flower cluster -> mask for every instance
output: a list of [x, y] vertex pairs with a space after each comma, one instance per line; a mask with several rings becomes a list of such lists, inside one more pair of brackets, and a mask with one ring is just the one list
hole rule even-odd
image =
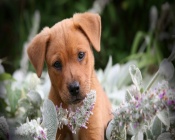
[[163, 81], [163, 82], [158, 84], [158, 88], [155, 88], [153, 92], [157, 93], [157, 94], [161, 100], [169, 109], [174, 110], [175, 110], [175, 87], [169, 87], [168, 83], [167, 81]]
[[[47, 110], [51, 111], [52, 109], [55, 110], [55, 117], [57, 124], [56, 130], [57, 128], [62, 129], [63, 127], [63, 125], [67, 125], [73, 133], [76, 133], [76, 130], [82, 127], [87, 128], [86, 124], [89, 118], [92, 113], [92, 110], [94, 107], [96, 99], [96, 91], [91, 90], [90, 93], [88, 93], [86, 98], [84, 99], [82, 104], [79, 109], [78, 107], [75, 112], [71, 111], [72, 110], [68, 111], [67, 109], [63, 109], [61, 103], [60, 107], [55, 106], [57, 107], [55, 108], [54, 104], [52, 108], [52, 105], [54, 103], [47, 101], [45, 101], [43, 106], [43, 110]], [[27, 117], [26, 123], [23, 124], [16, 129], [15, 134], [16, 134], [23, 137], [28, 136], [32, 137], [37, 140], [49, 140], [52, 135], [49, 136], [50, 132], [51, 134], [53, 130], [48, 128], [51, 128], [45, 123], [41, 122], [41, 120], [39, 117], [37, 120], [33, 120], [29, 121], [29, 120]], [[43, 121], [45, 121], [44, 117], [45, 118], [49, 119], [54, 120], [54, 113], [50, 116], [46, 116], [47, 112], [43, 111], [43, 115], [44, 115]], [[54, 136], [57, 134], [53, 134]], [[47, 133], [47, 128], [48, 130], [48, 132]], [[53, 116], [52, 117], [52, 118], [49, 117]], [[42, 127], [44, 126], [45, 128]]]
[[135, 130], [130, 133], [137, 133], [140, 131], [144, 131], [147, 125], [148, 127], [150, 123], [156, 115], [162, 111], [164, 111], [168, 113], [168, 109], [170, 108], [174, 110], [175, 108], [175, 89], [168, 86], [168, 82], [164, 81], [163, 82], [158, 84], [155, 89], [151, 89], [141, 94], [139, 92], [140, 97], [138, 96], [136, 97], [132, 96], [130, 101], [128, 103], [126, 102], [116, 109], [114, 113], [113, 130], [112, 128], [110, 139], [116, 139], [119, 135], [120, 132], [126, 127], [127, 127], [129, 132], [131, 130]]
[[83, 104], [82, 105], [79, 109], [78, 106], [75, 112], [74, 112], [70, 110], [69, 112], [67, 109], [62, 109], [62, 105], [61, 104], [59, 108], [57, 107], [56, 107], [58, 119], [58, 128], [60, 129], [64, 126], [62, 125], [66, 125], [70, 128], [71, 132], [76, 134], [76, 130], [77, 130], [82, 127], [87, 129], [86, 123], [88, 122], [90, 115], [92, 115], [92, 110], [94, 107], [96, 99], [96, 91], [92, 90], [88, 93], [86, 98], [83, 100]]
[[58, 128], [61, 129], [63, 128], [63, 125], [67, 125], [68, 123], [68, 117], [67, 119], [68, 115], [68, 110], [67, 109], [63, 109], [62, 106], [62, 104], [60, 104], [60, 107], [56, 106], [57, 116], [58, 124]]
[[25, 123], [18, 127], [17, 128], [15, 132], [17, 135], [24, 136], [32, 136], [34, 139], [39, 140], [37, 139], [42, 140], [47, 140], [47, 131], [46, 129], [41, 127], [40, 121], [39, 117], [37, 120], [33, 120], [29, 121], [27, 117], [26, 123]]

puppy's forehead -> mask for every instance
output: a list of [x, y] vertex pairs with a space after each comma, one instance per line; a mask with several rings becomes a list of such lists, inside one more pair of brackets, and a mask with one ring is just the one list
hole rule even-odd
[[74, 24], [72, 19], [66, 19], [58, 23], [51, 28], [51, 40], [50, 45], [60, 49], [69, 51], [70, 49], [83, 48], [89, 45], [89, 42], [86, 36], [82, 33], [80, 29], [77, 28]]

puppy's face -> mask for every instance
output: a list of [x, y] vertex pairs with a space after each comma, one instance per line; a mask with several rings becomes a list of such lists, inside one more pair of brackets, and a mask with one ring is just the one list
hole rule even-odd
[[38, 77], [40, 77], [42, 72], [42, 68], [44, 64], [44, 61], [46, 61], [51, 82], [56, 94], [58, 95], [65, 104], [75, 104], [80, 102], [84, 99], [86, 95], [90, 90], [92, 85], [91, 80], [93, 75], [94, 67], [94, 58], [92, 52], [91, 45], [98, 51], [100, 51], [100, 47], [101, 25], [100, 18], [97, 14], [87, 13], [83, 14], [75, 14], [72, 18], [64, 20], [56, 24], [51, 28], [47, 27], [42, 31], [34, 38], [29, 46], [28, 51], [29, 58], [33, 65], [36, 70]]
[[51, 35], [50, 40], [47, 47], [46, 57], [46, 61], [48, 68], [48, 70], [52, 85], [61, 98], [64, 103], [69, 104], [74, 104], [79, 102], [83, 100], [88, 92], [90, 91], [91, 83], [91, 79], [93, 71], [94, 63], [94, 59], [92, 53], [91, 47], [87, 37], [86, 36], [80, 29], [75, 27], [73, 23], [68, 20], [64, 20], [66, 21], [60, 23], [56, 25], [51, 30]]

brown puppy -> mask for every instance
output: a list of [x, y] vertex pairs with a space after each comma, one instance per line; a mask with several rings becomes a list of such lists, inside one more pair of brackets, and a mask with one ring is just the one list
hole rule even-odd
[[[94, 69], [94, 58], [91, 46], [95, 48], [96, 51], [100, 51], [101, 24], [100, 16], [98, 14], [86, 13], [81, 14], [74, 14], [73, 18], [62, 20], [64, 21], [59, 22], [50, 28], [46, 27], [37, 35], [34, 38], [29, 46], [28, 51], [28, 55], [31, 62], [36, 70], [38, 77], [41, 76], [44, 63], [46, 61], [51, 82], [51, 88], [50, 92], [49, 97], [53, 102], [56, 105], [60, 106], [62, 102], [63, 108], [67, 108], [72, 105], [76, 105], [80, 103], [85, 98], [87, 93], [91, 90], [96, 90], [96, 100], [95, 105], [93, 111], [93, 115], [90, 116], [89, 121], [87, 125], [88, 129], [81, 128], [77, 136], [79, 140], [105, 140], [105, 130], [109, 121], [110, 121], [112, 117], [111, 110], [111, 105], [100, 84], [97, 79]], [[59, 136], [59, 140], [68, 139], [72, 140], [73, 136], [68, 128], [66, 126], [61, 130], [57, 130], [57, 139]]]

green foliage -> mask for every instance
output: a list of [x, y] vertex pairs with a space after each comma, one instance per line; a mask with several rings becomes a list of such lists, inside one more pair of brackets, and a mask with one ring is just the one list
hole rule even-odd
[[13, 90], [11, 85], [10, 84], [6, 86], [7, 94], [8, 103], [10, 108], [10, 110], [9, 110], [11, 115], [14, 117], [15, 116], [15, 112], [17, 111], [18, 104], [18, 100], [19, 100], [21, 95], [21, 91], [17, 89]]
[[38, 92], [34, 91], [29, 91], [27, 95], [28, 99], [32, 104], [33, 106], [39, 108], [42, 102], [41, 96], [40, 96]]
[[[155, 117], [152, 125], [151, 132], [153, 132], [151, 134], [153, 135], [152, 137], [151, 136], [147, 138], [151, 138], [154, 137], [154, 139], [157, 139], [157, 138], [162, 133], [162, 123], [158, 117]], [[154, 135], [153, 134], [154, 134]]]
[[43, 106], [43, 112], [42, 110], [43, 116], [43, 121], [42, 123], [43, 127], [47, 129], [48, 130], [49, 130], [47, 134], [47, 138], [50, 140], [55, 140], [56, 136], [57, 129], [57, 125], [58, 123], [56, 110], [55, 106], [51, 100], [48, 99], [44, 101]]
[[138, 31], [135, 36], [133, 43], [131, 47], [131, 53], [126, 59], [125, 57], [125, 61], [134, 60], [132, 59], [139, 61], [139, 65], [138, 63], [139, 68], [144, 68], [152, 65], [159, 64], [162, 59], [162, 53], [160, 51], [158, 46], [157, 45], [157, 41], [156, 37], [153, 37], [153, 33], [151, 32], [146, 33], [141, 31]]
[[0, 116], [6, 115], [5, 112], [6, 112], [5, 108], [7, 105], [3, 98], [0, 98]]
[[0, 74], [0, 82], [7, 80], [12, 80], [13, 79], [11, 75], [8, 73], [4, 73]]
[[[43, 101], [39, 93], [33, 90], [30, 90], [29, 92], [27, 85], [26, 87], [25, 82], [21, 83], [20, 82], [20, 87], [17, 88], [15, 84], [19, 81], [14, 80], [14, 78], [10, 75], [12, 74], [7, 73], [3, 72], [5, 73], [0, 74], [1, 83], [0, 84], [3, 84], [2, 87], [5, 87], [5, 92], [0, 98], [0, 115], [6, 116], [10, 118], [14, 118], [16, 122], [17, 121], [22, 121], [21, 123], [25, 121], [27, 116], [30, 119], [36, 118], [40, 115], [41, 115], [40, 107]], [[26, 111], [21, 111], [21, 109], [22, 108]], [[32, 83], [32, 80], [29, 82]], [[34, 82], [33, 84], [35, 84]]]
[[[104, 10], [101, 15], [102, 22], [101, 53], [95, 53], [96, 61], [96, 68], [104, 68], [110, 55], [112, 55], [114, 63], [121, 62], [125, 62], [131, 59], [136, 59], [140, 60], [139, 68], [143, 68], [145, 66], [149, 66], [153, 64], [158, 64], [163, 56], [164, 57], [168, 54], [172, 47], [172, 43], [173, 41], [171, 37], [168, 37], [164, 39], [160, 39], [162, 33], [166, 33], [169, 35], [173, 34], [174, 19], [170, 17], [174, 15], [173, 7], [173, 0], [165, 1], [167, 0], [146, 0], [148, 1], [141, 0], [133, 1], [127, 0], [122, 1], [110, 1], [106, 6]], [[42, 1], [26, 0], [22, 1], [14, 0], [10, 1], [4, 0], [0, 3], [0, 10], [1, 8], [0, 17], [1, 17], [0, 22], [1, 28], [4, 33], [0, 41], [0, 58], [7, 57], [10, 64], [4, 64], [7, 71], [8, 72], [12, 73], [15, 69], [19, 68], [19, 61], [21, 57], [21, 52], [23, 44], [26, 40], [31, 28], [32, 22], [32, 17], [35, 10], [39, 10], [41, 14], [41, 20], [39, 32], [43, 27], [47, 26], [51, 27], [57, 22], [63, 19], [71, 17], [74, 13], [79, 12], [84, 12], [91, 8], [94, 1], [92, 0], [80, 0], [76, 1], [64, 0], [58, 1], [60, 0], [47, 1], [49, 0]], [[152, 5], [154, 5], [157, 7], [159, 16], [158, 21], [156, 28], [152, 33], [148, 32], [149, 28], [149, 13]], [[169, 2], [171, 6], [167, 17], [165, 17], [170, 20], [161, 20], [164, 14], [161, 8], [165, 2]], [[138, 52], [140, 45], [146, 36], [150, 36], [150, 44], [147, 44], [146, 51]], [[149, 49], [154, 49], [154, 53], [152, 55], [152, 51]], [[166, 49], [169, 44], [170, 49]]]
[[22, 119], [24, 122], [27, 117], [30, 119], [34, 119], [38, 117], [40, 114], [41, 116], [41, 113], [40, 108], [42, 104], [42, 100], [40, 94], [38, 92], [34, 91], [33, 92], [32, 90], [28, 92], [25, 97], [21, 97], [18, 101], [18, 103], [19, 107], [23, 107], [25, 110], [25, 112], [22, 117]]

